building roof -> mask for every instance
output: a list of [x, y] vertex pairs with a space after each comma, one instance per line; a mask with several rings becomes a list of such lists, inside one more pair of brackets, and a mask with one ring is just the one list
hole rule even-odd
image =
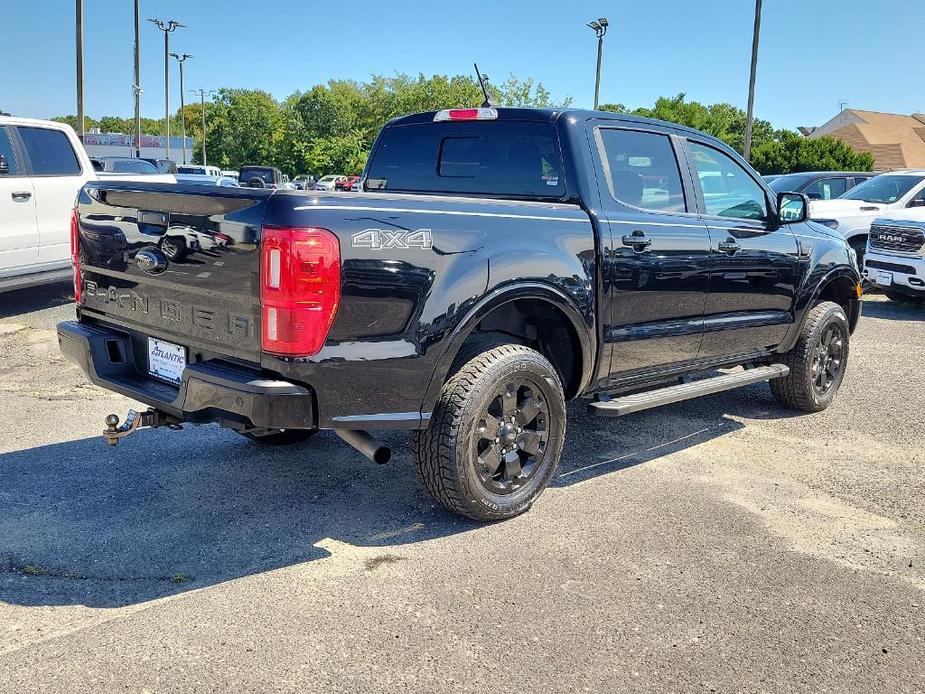
[[843, 141], [858, 152], [870, 152], [874, 157], [876, 170], [889, 170], [925, 167], [925, 114], [904, 115], [854, 109], [845, 109], [823, 125], [808, 131], [808, 138], [831, 136]]

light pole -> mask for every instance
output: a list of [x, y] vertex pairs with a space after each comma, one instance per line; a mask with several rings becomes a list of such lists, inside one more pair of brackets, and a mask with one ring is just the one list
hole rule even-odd
[[76, 0], [76, 69], [77, 91], [77, 134], [82, 144], [83, 142], [84, 128], [85, 124], [84, 115], [84, 96], [83, 55], [83, 0]]
[[745, 134], [744, 139], [743, 156], [746, 161], [750, 161], [752, 138], [754, 97], [756, 78], [756, 72], [759, 44], [762, 0], [756, 0], [755, 5], [755, 11], [749, 88]]
[[140, 158], [141, 128], [141, 105], [140, 101], [142, 92], [140, 80], [140, 0], [134, 0], [134, 80], [133, 84], [134, 100], [134, 134], [135, 156]]
[[191, 89], [190, 91], [195, 94], [198, 93], [200, 97], [201, 103], [202, 127], [202, 150], [203, 166], [207, 166], [206, 137], [206, 114], [204, 97], [207, 93], [210, 94], [214, 93], [214, 90], [206, 90], [201, 88], [199, 89]]
[[186, 165], [186, 139], [185, 116], [184, 107], [185, 109], [184, 92], [184, 62], [188, 59], [194, 57], [190, 54], [182, 53], [184, 54], [171, 53], [170, 55], [178, 61], [180, 73], [180, 92], [182, 139], [182, 163]]
[[594, 109], [597, 110], [599, 103], [599, 95], [602, 59], [603, 38], [607, 31], [609, 24], [606, 18], [601, 17], [596, 21], [592, 21], [587, 24], [595, 32], [598, 42], [594, 102]]
[[151, 22], [160, 30], [164, 33], [164, 69], [165, 91], [165, 117], [166, 139], [165, 152], [166, 150], [166, 158], [170, 160], [170, 138], [169, 107], [169, 34], [178, 28], [186, 26], [174, 20], [170, 20], [166, 23], [158, 19], [147, 19]]

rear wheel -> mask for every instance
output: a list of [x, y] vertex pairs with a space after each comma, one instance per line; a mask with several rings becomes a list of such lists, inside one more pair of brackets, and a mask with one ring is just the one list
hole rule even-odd
[[777, 400], [788, 407], [808, 412], [818, 412], [830, 406], [843, 380], [847, 363], [850, 333], [847, 318], [841, 306], [832, 302], [822, 302], [814, 307], [805, 318], [797, 343], [782, 361], [791, 368], [788, 376], [770, 380], [771, 391]]
[[428, 428], [415, 434], [414, 451], [419, 477], [430, 494], [451, 511], [481, 521], [492, 521], [510, 518], [526, 511], [545, 488], [555, 472], [563, 446], [566, 427], [564, 394], [558, 375], [547, 359], [534, 350], [522, 345], [508, 344], [489, 348], [468, 360], [445, 384]]

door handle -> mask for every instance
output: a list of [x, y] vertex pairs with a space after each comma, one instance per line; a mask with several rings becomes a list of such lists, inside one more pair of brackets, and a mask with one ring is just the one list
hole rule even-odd
[[28, 191], [19, 191], [15, 192], [11, 192], [11, 196], [14, 201], [27, 201], [32, 198], [32, 193]]
[[622, 238], [622, 244], [625, 246], [632, 247], [634, 251], [640, 252], [642, 251], [651, 244], [651, 239], [646, 238], [643, 232], [639, 231], [634, 231], [632, 235], [624, 236]]
[[721, 252], [728, 253], [729, 255], [733, 255], [741, 249], [741, 245], [735, 241], [731, 239], [726, 239], [728, 240], [718, 243], [718, 250]]

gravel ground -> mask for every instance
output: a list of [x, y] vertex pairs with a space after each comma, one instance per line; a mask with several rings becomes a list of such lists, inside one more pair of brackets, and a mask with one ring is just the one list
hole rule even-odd
[[217, 426], [142, 432], [111, 450], [98, 436], [107, 412], [123, 413], [133, 403], [92, 386], [58, 355], [53, 324], [73, 314], [64, 287], [0, 295], [0, 401], [5, 421], [0, 433], [0, 691], [185, 691], [272, 690], [376, 692], [604, 692], [925, 692], [925, 374], [920, 356], [925, 339], [925, 311], [870, 297], [853, 343], [848, 376], [834, 406], [819, 415], [797, 416], [775, 405], [765, 384], [610, 421], [587, 416], [579, 402], [570, 406], [569, 437], [557, 479], [529, 513], [505, 523], [481, 527], [446, 514], [416, 485], [405, 434], [388, 435], [396, 454], [390, 466], [374, 467], [327, 432], [302, 447], [265, 450]]

